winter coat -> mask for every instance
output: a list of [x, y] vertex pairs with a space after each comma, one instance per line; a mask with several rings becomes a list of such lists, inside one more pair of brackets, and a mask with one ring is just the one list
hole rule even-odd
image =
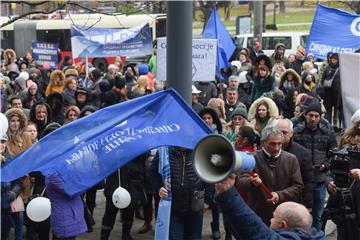
[[262, 149], [255, 154], [256, 167], [254, 171], [258, 174], [263, 183], [268, 187], [270, 191], [275, 192], [279, 195], [279, 202], [275, 206], [272, 202], [267, 202], [267, 194], [261, 189], [253, 185], [250, 180], [250, 176], [241, 175], [236, 182], [237, 187], [242, 190], [249, 193], [249, 206], [255, 211], [257, 215], [261, 217], [265, 224], [270, 225], [270, 219], [272, 218], [272, 214], [277, 206], [282, 203], [288, 201], [297, 201], [301, 194], [303, 187], [299, 164], [297, 159], [293, 154], [283, 151], [277, 159], [269, 159], [269, 158]]
[[253, 83], [251, 93], [251, 101], [253, 102], [262, 96], [264, 93], [272, 91], [275, 89], [275, 80], [273, 76], [269, 75], [269, 76], [265, 78], [259, 77], [261, 76], [256, 76]]
[[282, 47], [284, 48], [284, 55], [285, 53], [285, 49], [286, 49], [284, 44], [282, 43], [278, 43], [275, 45], [274, 52], [271, 56], [270, 58], [271, 60], [272, 65], [275, 65], [276, 62], [279, 61], [283, 62], [285, 65], [286, 59], [287, 58], [283, 55], [279, 55], [278, 52], [279, 48]]
[[65, 106], [76, 105], [75, 94], [76, 93], [71, 93], [69, 89], [68, 88], [64, 88], [63, 93], [62, 91], [63, 101], [64, 99], [64, 104]]
[[295, 155], [299, 163], [302, 179], [304, 186], [301, 196], [301, 202], [308, 208], [312, 208], [313, 202], [312, 194], [314, 185], [314, 173], [312, 168], [312, 164], [310, 160], [311, 159], [309, 150], [305, 148], [299, 144], [291, 140], [289, 144], [287, 145], [285, 149], [286, 151]]
[[233, 187], [225, 192], [220, 194], [217, 198], [217, 202], [219, 205], [222, 212], [230, 224], [229, 225], [233, 234], [241, 237], [241, 239], [254, 240], [262, 239], [273, 240], [325, 240], [325, 234], [321, 231], [318, 232], [314, 229], [312, 229], [307, 232], [302, 231], [298, 229], [289, 228], [281, 229], [271, 229], [263, 223], [261, 219], [251, 210], [237, 192], [235, 188]]
[[210, 82], [195, 82], [195, 87], [202, 92], [199, 95], [198, 101], [204, 106], [207, 106], [208, 103], [211, 98], [216, 98], [218, 95], [217, 89], [214, 83]]
[[[191, 200], [194, 190], [205, 190], [205, 185], [196, 174], [193, 167], [192, 156], [192, 151], [188, 150], [184, 152], [180, 152], [177, 147], [169, 147], [169, 157], [171, 178], [172, 208], [171, 212], [186, 212], [191, 211]], [[157, 192], [159, 192], [160, 188], [163, 187], [162, 176], [158, 173], [159, 159], [159, 153], [157, 153], [153, 159], [151, 167], [153, 175], [154, 183], [156, 186]], [[208, 197], [205, 199], [209, 199]]]
[[[297, 72], [292, 69], [287, 69], [281, 76], [280, 78], [279, 89], [283, 91], [286, 95], [288, 91], [292, 89], [296, 89], [300, 87], [301, 83], [301, 78]], [[288, 74], [292, 74], [293, 76], [293, 77], [292, 81], [288, 81], [287, 76]]]
[[24, 108], [31, 109], [32, 105], [39, 101], [44, 101], [44, 99], [41, 94], [40, 94], [38, 90], [37, 93], [35, 95], [31, 95], [28, 91], [22, 97], [22, 103]]
[[87, 227], [84, 218], [84, 207], [83, 202], [80, 196], [70, 197], [65, 193], [64, 188], [64, 182], [58, 174], [55, 174], [50, 176], [46, 176], [46, 188], [51, 204], [51, 225], [53, 233], [56, 237], [60, 238], [73, 237], [78, 235], [87, 231]]
[[64, 114], [65, 116], [64, 104], [63, 95], [57, 92], [53, 92], [55, 93], [51, 93], [46, 99], [46, 103], [50, 106], [51, 110], [51, 116], [49, 116], [49, 122], [56, 122], [60, 124], [61, 125], [63, 125], [65, 118]]
[[[61, 94], [63, 90], [64, 86], [65, 78], [64, 74], [59, 70], [56, 70], [52, 72], [50, 78], [50, 82], [46, 89], [45, 95], [46, 97], [50, 95], [51, 93], [56, 92], [60, 93]], [[58, 76], [60, 77], [60, 82], [58, 83], [55, 82], [55, 77]]]
[[324, 164], [326, 168], [322, 171], [315, 171], [315, 183], [324, 183], [326, 180], [326, 173], [328, 172], [330, 165], [330, 160], [329, 151], [336, 147], [337, 143], [333, 129], [331, 127], [320, 120], [320, 121], [316, 129], [314, 130], [309, 129], [306, 125], [306, 120], [304, 115], [300, 115], [297, 120], [297, 122], [294, 126], [294, 141], [298, 143], [309, 150], [311, 154], [311, 158], [312, 165]]

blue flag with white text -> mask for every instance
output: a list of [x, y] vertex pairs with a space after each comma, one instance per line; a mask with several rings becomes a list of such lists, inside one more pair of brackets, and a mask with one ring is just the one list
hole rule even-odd
[[209, 18], [201, 38], [210, 39], [217, 39], [218, 41], [217, 51], [216, 70], [216, 74], [218, 78], [222, 78], [220, 72], [220, 68], [225, 68], [230, 66], [229, 62], [228, 62], [236, 47], [229, 33], [222, 22], [216, 10], [216, 6], [214, 6], [213, 10]]
[[160, 200], [158, 208], [158, 212], [156, 221], [155, 234], [155, 239], [168, 239], [169, 237], [170, 222], [171, 212], [172, 195], [171, 190], [171, 177], [169, 157], [168, 147], [158, 147], [159, 161], [159, 168], [158, 172], [162, 175], [163, 182], [163, 186], [168, 190], [168, 194], [167, 198], [161, 199]]
[[68, 195], [73, 196], [78, 194], [93, 186], [131, 160], [151, 149], [161, 146], [178, 146], [192, 149], [201, 138], [212, 132], [202, 120], [184, 101], [173, 89], [164, 91], [131, 100], [102, 109], [88, 116], [70, 123], [56, 130], [45, 137], [33, 146], [6, 163], [1, 170], [1, 181], [9, 181], [19, 178], [32, 171], [41, 171], [45, 176], [58, 172], [64, 181], [65, 191]]
[[338, 53], [347, 52], [355, 52], [360, 46], [360, 15], [353, 14], [342, 10], [328, 7], [318, 4], [310, 31], [306, 46], [306, 53], [313, 53], [317, 58], [326, 59], [328, 52], [334, 52]]

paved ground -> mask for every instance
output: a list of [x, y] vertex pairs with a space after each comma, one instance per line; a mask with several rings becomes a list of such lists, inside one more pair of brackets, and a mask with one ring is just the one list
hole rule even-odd
[[[94, 231], [91, 233], [86, 233], [82, 235], [77, 238], [79, 240], [95, 240], [100, 239], [101, 222], [105, 209], [105, 198], [102, 191], [98, 191], [97, 198], [97, 206], [95, 209], [94, 216], [96, 223], [94, 227]], [[142, 226], [143, 222], [142, 220], [136, 219], [133, 226], [132, 231], [132, 237], [136, 240], [147, 240], [154, 239], [153, 231], [149, 232], [145, 234], [137, 234], [137, 230]], [[211, 212], [208, 211], [204, 216], [203, 233], [203, 240], [211, 240], [211, 230], [210, 226], [211, 218]], [[110, 240], [117, 240], [121, 239], [121, 229], [120, 214], [118, 214], [116, 223], [114, 228], [111, 233]], [[336, 232], [327, 237], [327, 239], [332, 240], [336, 240]], [[225, 236], [225, 233], [221, 224], [222, 240]]]

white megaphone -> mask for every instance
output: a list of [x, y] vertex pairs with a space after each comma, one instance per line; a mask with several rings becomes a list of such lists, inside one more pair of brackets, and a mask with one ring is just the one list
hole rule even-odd
[[255, 167], [255, 160], [253, 155], [244, 152], [236, 151], [235, 150], [232, 144], [228, 139], [221, 135], [215, 134], [211, 134], [201, 139], [197, 144], [194, 150], [193, 155], [193, 166], [196, 173], [202, 181], [212, 184], [218, 183], [226, 179], [231, 173], [238, 172], [248, 172], [252, 171]]

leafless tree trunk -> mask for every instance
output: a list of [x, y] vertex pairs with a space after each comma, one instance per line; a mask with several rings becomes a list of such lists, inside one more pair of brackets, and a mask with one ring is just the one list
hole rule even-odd
[[280, 13], [285, 13], [286, 12], [285, 7], [285, 1], [284, 0], [280, 0], [279, 3], [280, 9]]

